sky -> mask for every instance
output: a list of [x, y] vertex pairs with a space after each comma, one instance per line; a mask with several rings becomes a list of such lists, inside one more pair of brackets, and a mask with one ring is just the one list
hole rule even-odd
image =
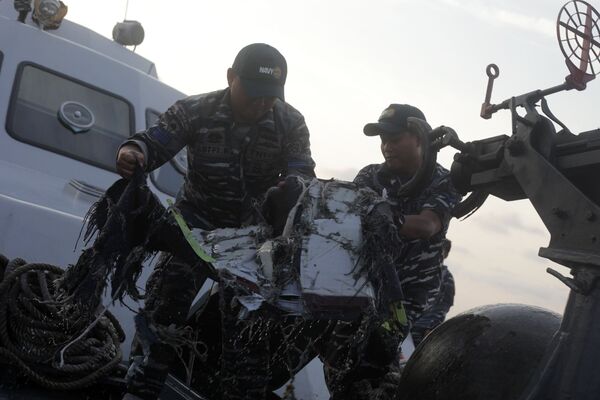
[[[362, 166], [382, 161], [378, 139], [364, 136], [361, 129], [367, 122], [374, 122], [389, 103], [407, 103], [420, 107], [432, 126], [446, 125], [455, 129], [464, 142], [510, 133], [510, 120], [507, 112], [499, 112], [490, 120], [480, 119], [479, 114], [487, 83], [486, 66], [493, 62], [500, 67], [500, 77], [495, 81], [492, 102], [497, 103], [512, 96], [561, 84], [568, 72], [556, 38], [556, 19], [564, 0], [374, 0], [368, 1], [342, 0], [236, 0], [203, 1], [113, 0], [64, 0], [69, 7], [68, 18], [110, 38], [114, 24], [126, 18], [140, 21], [146, 30], [145, 40], [135, 51], [155, 63], [161, 80], [187, 94], [196, 94], [220, 89], [226, 86], [226, 71], [239, 49], [252, 42], [266, 42], [278, 48], [287, 59], [289, 72], [286, 87], [286, 100], [302, 112], [311, 132], [311, 145], [319, 177], [351, 180]], [[495, 303], [526, 303], [540, 306], [562, 313], [568, 292], [565, 286], [544, 271], [548, 266], [567, 274], [568, 270], [537, 256], [538, 248], [548, 245], [549, 235], [528, 201], [507, 202], [491, 198], [475, 215], [463, 221], [453, 220], [448, 235], [453, 241], [453, 249], [447, 262], [455, 277], [457, 289], [453, 314], [481, 305]], [[600, 80], [591, 82], [586, 90], [559, 93], [548, 98], [551, 109], [574, 133], [600, 128], [597, 109], [600, 96]], [[455, 150], [445, 149], [437, 156], [440, 163], [449, 169]], [[600, 7], [599, 0], [590, 0], [592, 5]]]

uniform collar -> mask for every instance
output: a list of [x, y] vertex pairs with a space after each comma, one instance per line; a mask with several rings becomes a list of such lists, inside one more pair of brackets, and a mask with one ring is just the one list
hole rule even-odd
[[379, 169], [377, 172], [377, 176], [381, 183], [387, 186], [395, 186], [400, 187], [404, 183], [411, 179], [408, 177], [402, 177], [394, 173], [387, 167], [385, 163], [381, 163]]
[[209, 118], [214, 121], [229, 122], [233, 121], [233, 113], [230, 104], [230, 92], [228, 88], [223, 91], [223, 94], [215, 108], [215, 110]]
[[[226, 88], [220, 100], [215, 109], [215, 112], [211, 115], [210, 119], [214, 121], [223, 122], [233, 123], [233, 112], [230, 103], [230, 89]], [[274, 114], [273, 110], [268, 111], [255, 125], [261, 128], [266, 130], [275, 131]]]
[[[385, 163], [381, 163], [376, 173], [376, 179], [379, 185], [384, 188], [388, 189], [392, 193], [397, 193], [401, 186], [409, 181], [411, 177], [406, 177], [404, 178], [397, 175], [388, 169]], [[436, 164], [431, 177], [426, 187], [436, 180], [441, 174], [440, 165]]]

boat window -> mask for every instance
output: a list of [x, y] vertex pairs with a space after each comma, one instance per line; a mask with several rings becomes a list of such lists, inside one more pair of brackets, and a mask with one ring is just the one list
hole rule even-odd
[[[153, 171], [150, 175], [152, 181], [158, 189], [170, 195], [175, 197], [183, 184], [184, 174], [181, 168], [175, 168], [174, 163], [178, 161], [173, 161], [165, 164], [159, 168]], [[154, 110], [148, 109], [146, 111], [146, 123], [147, 127], [154, 125], [158, 120], [160, 113]], [[184, 148], [176, 157], [182, 165], [186, 161], [185, 158], [187, 148]]]
[[0, 50], [0, 72], [2, 68], [3, 54]]
[[134, 129], [133, 107], [124, 99], [92, 86], [33, 64], [24, 63], [19, 66], [8, 115], [7, 130], [15, 139], [115, 172], [115, 156], [118, 148], [123, 141], [130, 136]]

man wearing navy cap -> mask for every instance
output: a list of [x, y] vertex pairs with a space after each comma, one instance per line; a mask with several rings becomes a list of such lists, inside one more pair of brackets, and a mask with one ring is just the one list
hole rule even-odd
[[[236, 228], [256, 223], [261, 219], [257, 205], [263, 202], [268, 188], [275, 187], [282, 191], [294, 181], [288, 177], [314, 177], [314, 162], [311, 157], [308, 129], [301, 114], [284, 100], [284, 87], [287, 76], [287, 64], [280, 52], [268, 44], [256, 43], [243, 47], [227, 72], [228, 89], [189, 97], [177, 102], [160, 116], [156, 124], [145, 131], [135, 135], [120, 147], [117, 157], [117, 171], [125, 178], [130, 177], [137, 166], [141, 166], [147, 171], [152, 171], [168, 161], [187, 145], [187, 173], [176, 204], [190, 226], [209, 230], [228, 227]], [[192, 266], [173, 256], [163, 256], [148, 281], [146, 306], [143, 315], [150, 330], [157, 332], [183, 327], [192, 301], [206, 278], [199, 268]], [[163, 386], [170, 362], [174, 359], [174, 350], [160, 341], [143, 345], [144, 354], [136, 357], [128, 375], [128, 398], [155, 399]], [[249, 398], [259, 398], [251, 393], [252, 388], [233, 387], [229, 390], [247, 390]]]
[[448, 170], [438, 164], [429, 180], [428, 184], [420, 191], [408, 197], [398, 197], [398, 189], [412, 177], [420, 167], [423, 159], [420, 138], [414, 128], [409, 122], [409, 117], [425, 120], [424, 114], [416, 107], [404, 104], [392, 104], [382, 112], [378, 122], [365, 125], [364, 134], [368, 136], [379, 136], [381, 140], [381, 151], [385, 161], [381, 164], [372, 164], [365, 167], [358, 173], [354, 180], [359, 186], [371, 188], [383, 197], [390, 203], [395, 214], [396, 226], [400, 235], [407, 244], [406, 256], [397, 269], [401, 279], [402, 288], [406, 299], [404, 303], [409, 322], [416, 320], [435, 297], [439, 288], [443, 256], [442, 247], [451, 217], [451, 211], [461, 198], [451, 182]]
[[[327, 358], [326, 369], [327, 383], [334, 399], [370, 399], [377, 393], [378, 398], [395, 398], [394, 385], [382, 384], [394, 380], [394, 366], [398, 361], [398, 347], [408, 332], [409, 325], [416, 321], [433, 302], [439, 292], [443, 260], [442, 246], [451, 217], [451, 211], [461, 198], [451, 183], [448, 171], [438, 163], [423, 189], [407, 196], [401, 194], [400, 188], [416, 174], [423, 162], [421, 139], [411, 118], [425, 120], [424, 114], [416, 107], [405, 104], [391, 104], [380, 115], [378, 122], [364, 125], [364, 134], [368, 136], [379, 136], [381, 140], [381, 151], [385, 161], [380, 164], [371, 164], [360, 170], [354, 181], [359, 187], [372, 189], [383, 199], [390, 219], [398, 232], [399, 243], [390, 241], [390, 245], [400, 247], [401, 253], [394, 266], [401, 286], [403, 297], [401, 302], [405, 312], [394, 314], [407, 317], [408, 325], [401, 321], [397, 324], [387, 321], [376, 327], [369, 323], [338, 323], [329, 345], [329, 353], [336, 356]], [[352, 343], [361, 343], [361, 349], [354, 348]]]
[[130, 177], [137, 164], [144, 166], [146, 171], [152, 171], [171, 159], [187, 145], [188, 163], [187, 173], [177, 206], [193, 225], [206, 229], [241, 226], [253, 222], [253, 200], [260, 199], [266, 191], [287, 175], [314, 176], [314, 162], [311, 157], [309, 135], [303, 116], [284, 100], [284, 86], [287, 76], [287, 61], [276, 49], [266, 44], [256, 43], [244, 47], [237, 55], [232, 66], [227, 72], [228, 89], [189, 97], [177, 102], [160, 116], [156, 124], [145, 132], [136, 134], [122, 145], [117, 155], [117, 171], [124, 177]]

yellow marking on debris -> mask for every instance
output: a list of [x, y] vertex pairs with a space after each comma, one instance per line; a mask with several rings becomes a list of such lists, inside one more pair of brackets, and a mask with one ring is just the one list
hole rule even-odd
[[181, 230], [184, 237], [188, 243], [201, 260], [210, 263], [215, 262], [215, 259], [208, 255], [202, 248], [198, 242], [194, 237], [190, 229], [182, 216], [179, 211], [175, 208], [172, 200], [167, 198], [167, 202], [169, 205], [169, 210], [175, 219], [178, 225]]

